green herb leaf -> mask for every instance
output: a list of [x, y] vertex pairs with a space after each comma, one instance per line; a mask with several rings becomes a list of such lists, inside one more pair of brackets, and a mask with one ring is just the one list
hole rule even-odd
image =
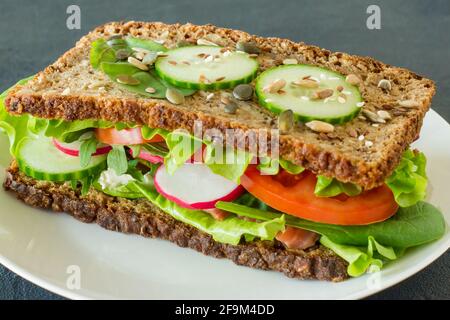
[[[139, 80], [139, 84], [135, 85], [130, 85], [119, 83], [117, 84], [128, 91], [133, 92], [146, 97], [164, 99], [167, 88], [171, 87], [175, 88], [162, 79], [156, 74], [153, 68], [145, 72], [127, 62], [117, 61], [116, 54], [116, 50], [127, 50], [131, 52], [133, 48], [141, 48], [153, 52], [159, 52], [168, 50], [163, 46], [150, 40], [139, 39], [139, 38], [128, 37], [125, 39], [118, 39], [121, 45], [108, 45], [108, 42], [103, 39], [98, 39], [92, 43], [90, 55], [91, 64], [95, 69], [100, 68], [114, 83], [119, 75], [127, 75]], [[181, 93], [186, 96], [193, 94], [197, 90], [181, 88], [176, 88]], [[146, 90], [148, 88], [153, 88], [155, 92], [151, 93]]]
[[[147, 97], [156, 98], [165, 98], [166, 87], [155, 76], [148, 72], [144, 72], [127, 62], [119, 62], [115, 63], [107, 62], [101, 62], [101, 70], [108, 75], [111, 80], [117, 83], [116, 81], [116, 80], [119, 75], [127, 75], [131, 76], [141, 82], [137, 85], [130, 85], [118, 83], [122, 87], [128, 91], [136, 93]], [[150, 93], [145, 90], [150, 87], [156, 90], [154, 93]]]
[[155, 42], [151, 40], [142, 39], [129, 36], [124, 39], [127, 45], [131, 48], [141, 48], [150, 51], [160, 52], [164, 52], [168, 50], [161, 44]]
[[98, 39], [94, 41], [93, 41], [91, 45], [90, 58], [90, 62], [93, 68], [96, 69], [99, 67], [101, 62], [114, 62], [116, 61], [115, 52], [112, 48], [110, 48], [104, 39]]
[[107, 159], [107, 163], [108, 167], [112, 169], [117, 173], [115, 174], [120, 175], [125, 174], [128, 168], [128, 164], [124, 146], [120, 145], [114, 145], [112, 150], [108, 153]]
[[83, 141], [81, 144], [79, 152], [80, 161], [80, 165], [82, 168], [87, 167], [89, 163], [93, 154], [96, 152], [97, 148], [97, 140], [93, 137], [91, 138]]

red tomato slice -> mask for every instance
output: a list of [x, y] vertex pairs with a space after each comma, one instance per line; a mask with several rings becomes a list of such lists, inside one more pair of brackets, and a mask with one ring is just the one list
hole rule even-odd
[[364, 192], [358, 196], [350, 197], [339, 197], [329, 198], [315, 196], [314, 191], [316, 179], [315, 175], [309, 172], [303, 172], [302, 174], [293, 176], [283, 171], [282, 173], [276, 176], [265, 175], [261, 175], [255, 166], [250, 166], [241, 179], [241, 183], [247, 191], [268, 205], [282, 212], [305, 219], [317, 222], [340, 225], [362, 225], [369, 224], [385, 220], [395, 214], [398, 208], [391, 191], [386, 185]]
[[118, 130], [114, 128], [95, 129], [95, 133], [97, 140], [103, 143], [111, 145], [134, 145], [155, 142], [163, 142], [164, 140], [160, 135], [156, 135], [151, 139], [143, 139], [140, 128], [136, 127], [137, 128], [129, 128], [121, 130]]

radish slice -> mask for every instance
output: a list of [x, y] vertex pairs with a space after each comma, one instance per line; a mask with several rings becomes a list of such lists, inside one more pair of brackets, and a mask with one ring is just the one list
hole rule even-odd
[[[56, 140], [58, 139], [53, 138], [53, 142], [54, 146], [65, 154], [77, 157], [79, 156], [79, 150], [81, 146], [81, 141], [78, 140], [70, 143], [66, 143]], [[108, 145], [100, 144], [95, 153], [91, 154], [94, 156], [105, 154], [109, 152], [112, 148], [112, 147]]]
[[[153, 154], [142, 148], [141, 149], [137, 157], [135, 158], [139, 158], [148, 161], [153, 164], [162, 163], [164, 162], [164, 158], [160, 156], [156, 155]], [[131, 149], [129, 149], [129, 152], [132, 157], [133, 155], [133, 153]]]
[[160, 166], [155, 174], [154, 183], [157, 190], [161, 195], [183, 207], [191, 209], [209, 209], [214, 208], [217, 201], [232, 201], [242, 194], [244, 189], [239, 185], [221, 176], [214, 173], [204, 164], [197, 164], [185, 163], [171, 175], [167, 172], [164, 165]]

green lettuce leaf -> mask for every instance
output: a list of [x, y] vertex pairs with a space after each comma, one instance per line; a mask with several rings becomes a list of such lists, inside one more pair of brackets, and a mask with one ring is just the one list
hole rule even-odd
[[229, 180], [233, 181], [238, 184], [240, 184], [240, 178], [244, 173], [252, 159], [253, 155], [247, 152], [236, 149], [226, 148], [222, 155], [218, 157], [216, 152], [220, 151], [214, 145], [213, 143], [207, 142], [207, 145], [205, 154], [205, 163], [214, 173], [222, 176]]
[[272, 159], [268, 157], [259, 158], [261, 159], [257, 167], [260, 172], [266, 175], [275, 175], [279, 173], [280, 166], [290, 174], [298, 174], [306, 170], [302, 166], [296, 165], [289, 161], [282, 159]]
[[314, 192], [317, 196], [324, 197], [331, 197], [336, 196], [342, 193], [344, 193], [349, 196], [355, 196], [361, 193], [363, 189], [359, 186], [351, 183], [344, 183], [337, 180], [333, 178], [328, 178], [324, 176], [318, 175], [316, 184]]
[[168, 133], [165, 137], [166, 144], [169, 150], [169, 152], [165, 158], [164, 161], [167, 170], [170, 174], [174, 173], [176, 169], [183, 165], [194, 153], [202, 147], [202, 140], [189, 134], [186, 130], [176, 130], [175, 131]]
[[401, 207], [406, 207], [411, 206], [424, 199], [426, 195], [427, 179], [425, 168], [426, 168], [426, 158], [424, 154], [420, 152], [416, 152], [408, 149], [403, 155], [402, 159], [398, 167], [394, 171], [392, 175], [386, 180], [386, 183], [393, 193], [396, 201]]
[[374, 237], [369, 236], [367, 241], [368, 243], [367, 247], [361, 247], [337, 244], [325, 236], [320, 237], [320, 243], [333, 251], [342, 258], [348, 262], [347, 273], [353, 277], [357, 277], [367, 272], [373, 272], [381, 270], [385, 260], [390, 261], [397, 259], [397, 255], [395, 251], [392, 247], [387, 247], [380, 244], [376, 241]]
[[[8, 137], [10, 144], [10, 153], [15, 157], [17, 153], [17, 147], [22, 140], [26, 137], [30, 136], [33, 132], [29, 130], [29, 121], [32, 117], [27, 114], [21, 115], [12, 115], [7, 112], [5, 108], [4, 101], [6, 97], [10, 91], [14, 86], [4, 91], [0, 96], [0, 131], [5, 132]], [[33, 76], [29, 77], [20, 81], [15, 84], [17, 85], [22, 85], [27, 83]]]
[[84, 120], [77, 120], [71, 121], [57, 120], [37, 119], [35, 127], [37, 126], [39, 131], [42, 130], [44, 135], [48, 137], [53, 137], [61, 141], [69, 143], [79, 139], [81, 135], [82, 135], [88, 131], [90, 131], [94, 128], [109, 128], [114, 127], [119, 130], [127, 128], [131, 128], [135, 127], [135, 124], [113, 123], [109, 121], [88, 119]]
[[236, 245], [240, 242], [243, 237], [247, 240], [257, 238], [264, 240], [273, 240], [278, 232], [284, 231], [285, 225], [285, 219], [284, 215], [262, 222], [255, 222], [244, 220], [232, 215], [221, 221], [215, 219], [209, 214], [203, 211], [186, 209], [181, 207], [160, 195], [155, 188], [150, 187], [137, 182], [131, 182], [148, 200], [165, 212], [169, 214], [175, 219], [183, 222], [211, 235], [215, 241]]

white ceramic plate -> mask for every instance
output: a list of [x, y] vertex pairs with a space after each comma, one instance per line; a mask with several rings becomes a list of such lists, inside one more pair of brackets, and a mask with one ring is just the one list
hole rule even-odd
[[[391, 286], [418, 272], [436, 259], [448, 249], [450, 244], [450, 232], [438, 241], [409, 251], [406, 256], [384, 268], [382, 272], [353, 279], [340, 283], [292, 280], [276, 272], [261, 271], [235, 265], [230, 261], [207, 257], [193, 250], [180, 248], [169, 242], [108, 231], [94, 224], [83, 224], [65, 214], [56, 214], [37, 209], [33, 209], [16, 200], [13, 195], [0, 190], [0, 263], [31, 282], [68, 298], [171, 299], [351, 299], [365, 297]], [[424, 151], [428, 159], [428, 172], [431, 185], [428, 200], [443, 211], [448, 224], [450, 220], [450, 199], [448, 192], [450, 177], [450, 125], [435, 112], [430, 110], [426, 118], [420, 141], [414, 145]], [[4, 178], [4, 169], [10, 160], [7, 154], [7, 142], [3, 135], [0, 139], [0, 149], [4, 150], [0, 156], [0, 180]], [[81, 289], [69, 289], [66, 282], [73, 283], [70, 276], [79, 268]]]

